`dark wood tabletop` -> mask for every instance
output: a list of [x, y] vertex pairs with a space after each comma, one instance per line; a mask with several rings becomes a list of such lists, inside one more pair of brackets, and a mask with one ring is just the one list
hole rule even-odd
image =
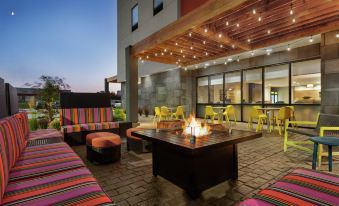
[[259, 133], [250, 131], [236, 130], [232, 130], [231, 134], [227, 131], [212, 131], [212, 133], [206, 136], [198, 137], [197, 136], [195, 144], [190, 142], [190, 136], [186, 136], [182, 134], [182, 130], [173, 130], [169, 131], [163, 130], [150, 129], [146, 130], [132, 132], [132, 135], [152, 142], [159, 142], [170, 145], [175, 146], [188, 151], [193, 152], [197, 152], [211, 149], [228, 145], [237, 144], [246, 141], [261, 137], [263, 133]]

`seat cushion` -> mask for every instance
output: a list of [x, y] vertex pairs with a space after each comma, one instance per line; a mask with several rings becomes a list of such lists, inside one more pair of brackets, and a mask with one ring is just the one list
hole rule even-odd
[[70, 125], [62, 126], [62, 131], [65, 133], [69, 133], [85, 131], [96, 131], [106, 129], [120, 128], [118, 122], [103, 122], [101, 123], [90, 123], [86, 124]]
[[27, 206], [62, 205], [113, 205], [110, 199], [103, 191], [97, 183], [95, 179], [91, 174], [87, 168], [78, 168], [77, 169], [64, 171], [48, 175], [44, 175], [30, 180], [21, 180], [16, 182], [12, 182], [8, 184], [3, 200], [3, 205], [23, 205]]
[[[72, 149], [65, 143], [56, 143], [48, 145], [30, 147], [24, 151], [22, 155], [11, 170], [9, 177], [9, 181], [15, 181], [28, 178], [32, 178], [44, 175], [67, 170], [82, 167], [84, 166], [84, 164], [77, 154], [71, 151]], [[59, 151], [55, 151], [58, 149]]]
[[29, 140], [43, 139], [52, 138], [59, 138], [63, 139], [63, 136], [61, 132], [55, 129], [42, 129], [44, 130], [39, 130], [31, 132], [30, 133], [28, 139]]
[[86, 138], [86, 143], [87, 145], [99, 148], [113, 147], [117, 145], [121, 145], [121, 143], [120, 136], [112, 133], [106, 132], [95, 132], [97, 133], [92, 133], [87, 135]]
[[339, 176], [332, 174], [323, 173], [312, 170], [304, 169], [296, 169], [268, 188], [261, 191], [251, 199], [246, 200], [239, 205], [241, 206], [278, 205], [338, 205], [339, 199]]

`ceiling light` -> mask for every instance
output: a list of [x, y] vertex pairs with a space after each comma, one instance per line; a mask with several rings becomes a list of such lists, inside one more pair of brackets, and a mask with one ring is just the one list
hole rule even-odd
[[226, 61], [225, 60], [224, 65], [227, 65], [229, 63]]
[[183, 55], [183, 58], [185, 58], [185, 55]]
[[181, 48], [180, 53], [183, 53], [183, 50]]
[[167, 49], [164, 49], [164, 52], [167, 52]]
[[205, 27], [204, 32], [207, 33], [208, 31], [207, 27], [206, 29]]
[[144, 60], [141, 60], [141, 63], [144, 63]]
[[175, 63], [178, 64], [178, 62]]
[[182, 60], [178, 59], [178, 63], [179, 62]]
[[313, 37], [311, 36], [309, 40], [310, 43], [314, 42], [313, 41]]
[[184, 70], [187, 71], [187, 67], [185, 67]]
[[253, 9], [252, 12], [254, 14], [256, 14], [256, 9]]

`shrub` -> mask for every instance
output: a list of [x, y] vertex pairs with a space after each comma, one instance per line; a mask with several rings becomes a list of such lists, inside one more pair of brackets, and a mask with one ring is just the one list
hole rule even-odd
[[38, 122], [37, 118], [31, 118], [30, 120], [29, 118], [29, 123], [30, 131], [36, 131], [38, 128]]
[[19, 102], [19, 108], [22, 109], [26, 109], [30, 108], [28, 103], [24, 101], [25, 102]]
[[60, 130], [61, 129], [60, 120], [59, 118], [55, 118], [54, 120], [49, 123], [49, 128], [56, 129], [56, 130]]
[[139, 106], [138, 111], [139, 116], [142, 116], [143, 112], [142, 107], [141, 109]]
[[123, 110], [124, 109], [118, 108], [117, 107], [114, 111], [114, 120], [117, 121], [125, 121], [126, 117], [126, 115]]
[[40, 118], [39, 117], [38, 122], [39, 129], [47, 129], [48, 128], [49, 120], [48, 118]]

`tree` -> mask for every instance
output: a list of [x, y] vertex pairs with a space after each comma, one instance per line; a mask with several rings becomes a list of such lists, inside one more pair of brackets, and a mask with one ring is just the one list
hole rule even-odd
[[33, 88], [40, 88], [39, 93], [37, 97], [40, 105], [41, 105], [42, 109], [46, 110], [48, 114], [49, 121], [52, 121], [53, 119], [54, 114], [56, 113], [55, 106], [59, 105], [60, 99], [60, 94], [61, 90], [69, 90], [70, 86], [66, 83], [64, 78], [61, 78], [57, 76], [46, 76], [42, 75], [39, 79], [39, 81], [32, 84], [27, 83], [26, 86], [29, 86]]

